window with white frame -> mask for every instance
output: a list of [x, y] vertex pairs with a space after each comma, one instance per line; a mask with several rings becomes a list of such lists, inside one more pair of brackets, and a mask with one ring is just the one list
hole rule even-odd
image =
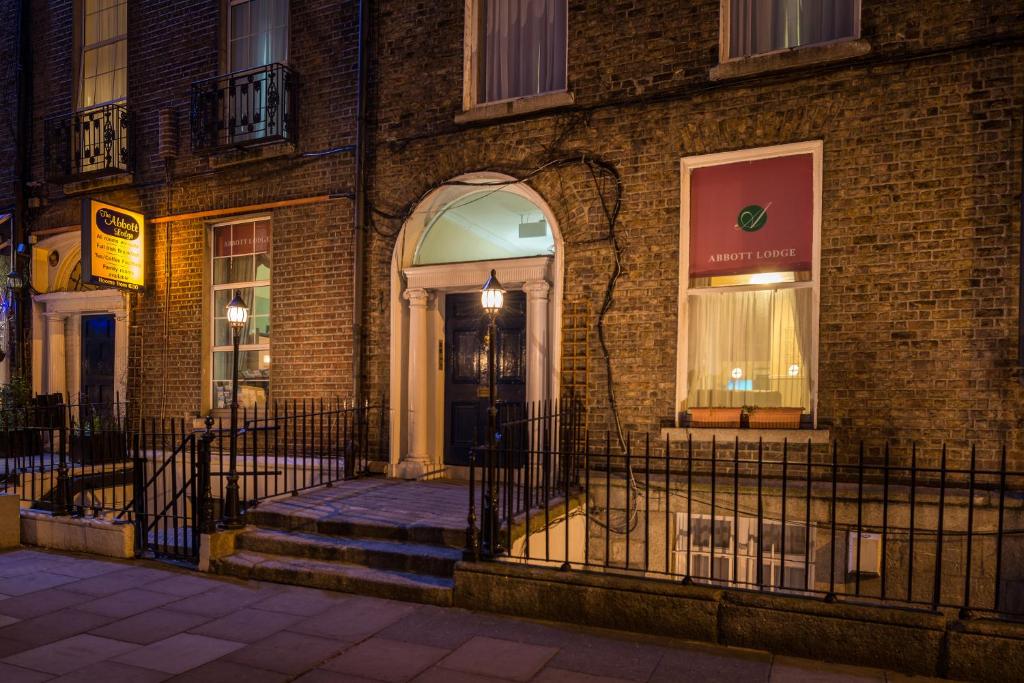
[[289, 0], [230, 0], [228, 22], [229, 26], [228, 39], [229, 71], [237, 71], [260, 67], [276, 63], [286, 63], [288, 58]]
[[77, 102], [78, 109], [83, 110], [126, 99], [127, 92], [127, 0], [83, 0], [81, 6], [79, 72]]
[[722, 50], [729, 60], [810, 45], [827, 43], [858, 38], [860, 30], [860, 0], [722, 0], [723, 22], [723, 40], [727, 41], [727, 50]]
[[799, 408], [813, 415], [816, 405], [818, 292], [821, 152], [820, 141], [682, 159], [683, 198], [681, 223], [680, 308], [677, 397], [684, 408]]
[[232, 359], [232, 330], [226, 317], [226, 307], [236, 291], [250, 309], [248, 321], [241, 334], [239, 362], [239, 405], [266, 404], [270, 390], [270, 355], [271, 237], [271, 222], [269, 218], [259, 218], [213, 226], [213, 244], [211, 264], [212, 286], [211, 294], [212, 406], [216, 408], [229, 408], [231, 403]]
[[687, 527], [687, 514], [676, 512], [676, 536], [673, 548], [675, 574], [693, 578], [745, 586], [762, 586], [770, 589], [803, 590], [814, 587], [814, 528], [798, 523], [787, 522], [785, 526], [785, 554], [783, 548], [782, 522], [778, 520], [761, 519], [761, 529], [765, 540], [760, 552], [761, 574], [758, 575], [758, 521], [756, 517], [742, 514], [735, 516], [715, 516], [712, 538], [712, 521], [709, 515], [692, 514]]
[[466, 79], [471, 79], [472, 104], [481, 104], [562, 91], [566, 89], [567, 37], [567, 0], [473, 0], [467, 6], [467, 44], [472, 46]]

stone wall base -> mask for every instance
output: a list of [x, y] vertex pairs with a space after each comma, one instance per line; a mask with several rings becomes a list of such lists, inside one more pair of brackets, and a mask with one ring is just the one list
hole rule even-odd
[[68, 517], [56, 517], [46, 512], [27, 510], [21, 510], [20, 527], [22, 543], [53, 549], [87, 553], [109, 557], [129, 559], [134, 557], [134, 525], [130, 524], [113, 523], [105, 520]]
[[1024, 668], [1024, 624], [990, 619], [954, 620], [943, 614], [924, 610], [871, 606], [692, 585], [608, 574], [542, 568], [502, 562], [478, 563], [463, 562], [456, 567], [454, 603], [458, 607], [685, 639], [767, 650], [778, 654], [966, 680], [1000, 682], [1016, 678]]

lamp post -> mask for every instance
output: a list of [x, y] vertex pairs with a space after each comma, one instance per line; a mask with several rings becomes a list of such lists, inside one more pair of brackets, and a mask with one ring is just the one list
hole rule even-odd
[[487, 338], [489, 399], [487, 445], [487, 483], [483, 507], [483, 539], [489, 553], [494, 556], [498, 551], [498, 507], [496, 473], [497, 420], [496, 353], [496, 320], [502, 309], [505, 291], [496, 277], [496, 271], [492, 269], [489, 277], [481, 291], [481, 304], [489, 319]]
[[237, 465], [237, 424], [238, 402], [238, 367], [240, 339], [248, 319], [249, 311], [237, 290], [227, 307], [227, 318], [232, 330], [232, 386], [230, 411], [229, 470], [222, 521], [223, 527], [229, 529], [243, 528], [244, 524], [241, 517]]

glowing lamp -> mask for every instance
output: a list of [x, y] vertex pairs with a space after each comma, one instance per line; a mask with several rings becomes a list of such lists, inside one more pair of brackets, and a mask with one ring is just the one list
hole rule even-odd
[[227, 319], [232, 328], [237, 330], [243, 328], [247, 322], [249, 314], [248, 308], [242, 299], [239, 292], [236, 291], [233, 298], [227, 306]]
[[488, 278], [481, 291], [481, 303], [485, 312], [492, 316], [496, 316], [501, 310], [503, 305], [504, 295], [506, 291], [502, 286], [496, 277], [496, 271], [492, 269]]

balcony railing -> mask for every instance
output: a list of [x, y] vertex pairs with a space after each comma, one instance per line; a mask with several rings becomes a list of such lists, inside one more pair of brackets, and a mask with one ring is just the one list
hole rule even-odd
[[286, 66], [276, 63], [269, 65], [194, 82], [192, 86], [191, 113], [192, 146], [194, 151], [211, 151], [223, 148], [252, 146], [281, 141], [295, 142], [296, 138], [297, 86], [297, 74]]
[[44, 148], [47, 180], [62, 182], [88, 177], [132, 172], [131, 118], [124, 101], [50, 118], [45, 121], [45, 143]]

